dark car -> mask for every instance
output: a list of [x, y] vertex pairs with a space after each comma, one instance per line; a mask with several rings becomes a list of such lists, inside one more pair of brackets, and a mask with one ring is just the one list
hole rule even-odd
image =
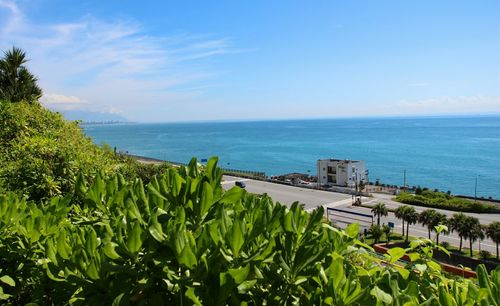
[[245, 188], [246, 186], [244, 182], [240, 181], [236, 181], [235, 184], [237, 186], [241, 188]]

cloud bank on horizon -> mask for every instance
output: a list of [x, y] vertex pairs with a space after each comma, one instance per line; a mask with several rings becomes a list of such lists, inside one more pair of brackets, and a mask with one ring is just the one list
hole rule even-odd
[[[283, 8], [286, 12], [280, 16], [260, 15], [262, 22], [250, 25], [246, 20], [255, 20], [256, 11], [249, 10], [230, 20], [216, 20], [207, 7], [206, 20], [191, 21], [179, 21], [174, 30], [163, 30], [162, 24], [134, 14], [134, 7], [129, 7], [115, 16], [94, 14], [93, 10], [98, 8], [98, 2], [67, 18], [39, 18], [45, 12], [43, 0], [31, 8], [26, 2], [0, 0], [0, 49], [5, 50], [15, 45], [25, 50], [30, 58], [29, 67], [39, 78], [44, 92], [42, 103], [53, 109], [64, 111], [91, 111], [119, 115], [135, 121], [163, 121], [332, 117], [392, 115], [478, 114], [500, 113], [500, 55], [493, 55], [500, 49], [499, 34], [481, 37], [483, 45], [476, 45], [466, 52], [457, 52], [454, 38], [450, 36], [449, 47], [444, 36], [431, 39], [426, 43], [441, 43], [438, 47], [430, 45], [427, 50], [409, 50], [404, 47], [398, 52], [383, 54], [395, 46], [409, 44], [394, 28], [384, 29], [384, 24], [376, 24], [383, 29], [369, 33], [370, 19], [366, 25], [354, 24], [361, 14], [352, 8], [334, 7], [329, 16], [320, 8], [310, 8], [303, 16], [296, 4]], [[169, 7], [173, 15], [188, 13], [188, 7]], [[291, 26], [296, 18], [303, 18], [304, 29]], [[234, 15], [237, 8], [228, 7], [226, 13]], [[415, 37], [418, 43], [427, 42], [417, 33]], [[310, 18], [321, 21], [308, 27]], [[445, 57], [447, 51], [455, 59], [451, 62]], [[499, 26], [498, 18], [490, 22]], [[61, 16], [67, 8], [61, 5]], [[278, 25], [280, 17], [285, 25]], [[281, 27], [290, 31], [284, 34]], [[363, 47], [373, 48], [364, 52]], [[454, 64], [462, 65], [459, 70]], [[266, 1], [260, 7], [267, 7]]]

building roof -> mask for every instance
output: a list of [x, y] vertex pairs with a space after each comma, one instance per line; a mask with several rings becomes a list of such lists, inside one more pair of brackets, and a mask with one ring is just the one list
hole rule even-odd
[[355, 163], [360, 162], [362, 161], [357, 160], [341, 159], [336, 159], [330, 158], [332, 159], [321, 159], [317, 161], [323, 161], [340, 162], [347, 162], [347, 163], [351, 162]]

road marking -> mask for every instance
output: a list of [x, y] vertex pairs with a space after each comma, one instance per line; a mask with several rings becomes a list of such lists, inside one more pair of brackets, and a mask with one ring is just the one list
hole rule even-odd
[[[343, 199], [345, 200], [341, 200], [333, 202], [327, 203], [319, 206], [323, 206], [325, 209], [326, 210], [328, 208], [332, 208], [337, 207], [343, 205], [352, 203], [352, 200], [350, 199]], [[318, 207], [314, 207], [306, 210], [306, 211], [310, 212], [317, 208]]]

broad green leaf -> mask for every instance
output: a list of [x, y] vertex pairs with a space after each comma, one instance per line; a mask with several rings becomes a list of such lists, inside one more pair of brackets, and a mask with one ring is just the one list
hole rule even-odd
[[184, 264], [186, 266], [191, 269], [192, 268], [196, 266], [197, 262], [196, 258], [189, 244], [186, 244], [179, 256], [178, 260], [180, 264]]
[[149, 184], [147, 185], [148, 193], [152, 194], [157, 197], [166, 201], [168, 200], [155, 188], [154, 188], [152, 184]]
[[294, 285], [298, 285], [302, 283], [307, 281], [308, 279], [308, 277], [304, 276], [298, 276], [295, 281], [294, 284]]
[[422, 273], [426, 271], [427, 269], [427, 265], [423, 264], [415, 264], [415, 267], [418, 271]]
[[410, 262], [413, 262], [419, 260], [421, 257], [422, 256], [418, 253], [408, 253], [410, 254], [406, 254], [409, 256]]
[[257, 280], [253, 279], [255, 280], [249, 280], [242, 282], [239, 286], [238, 284], [237, 290], [238, 288], [238, 293], [243, 294], [247, 293], [248, 291], [254, 287], [257, 282]]
[[234, 280], [236, 284], [240, 284], [247, 279], [247, 277], [250, 271], [250, 265], [246, 265], [246, 266], [234, 269], [229, 269], [229, 273], [232, 277]]
[[162, 226], [161, 225], [158, 221], [158, 214], [160, 214], [162, 210], [158, 209], [159, 210], [154, 211], [151, 217], [150, 224], [149, 229], [148, 227], [149, 232], [153, 237], [153, 238], [159, 242], [163, 242], [165, 240], [165, 236], [166, 236], [163, 232]]
[[377, 286], [375, 286], [370, 292], [371, 295], [375, 297], [376, 297], [377, 300], [385, 304], [391, 304], [393, 300], [391, 295], [382, 290]]
[[0, 277], [0, 282], [2, 282], [12, 287], [15, 287], [16, 285], [15, 281], [11, 277], [7, 275], [4, 275]]
[[351, 223], [346, 227], [345, 232], [347, 235], [348, 236], [352, 238], [357, 238], [359, 233], [359, 224], [357, 223]]
[[135, 221], [132, 227], [128, 229], [127, 236], [127, 248], [129, 252], [134, 253], [138, 252], [140, 249], [142, 245], [142, 240], [141, 238], [142, 230], [138, 221]]
[[47, 241], [46, 248], [46, 255], [57, 267], [58, 263], [56, 255], [56, 250], [53, 243], [52, 239], [48, 239]]
[[438, 295], [439, 293], [439, 301], [440, 305], [445, 306], [453, 306], [454, 304], [449, 294], [448, 294], [444, 288], [444, 286], [439, 286]]
[[44, 265], [45, 270], [48, 278], [56, 282], [62, 282], [66, 281], [66, 279], [57, 277], [55, 276], [54, 275], [50, 269], [48, 264], [46, 265]]
[[225, 192], [222, 197], [219, 201], [224, 204], [232, 204], [237, 202], [242, 199], [244, 193], [244, 189], [237, 187], [232, 187], [232, 188]]
[[86, 248], [88, 254], [93, 254], [97, 247], [98, 242], [97, 241], [97, 236], [95, 230], [92, 228], [90, 228], [90, 230], [87, 234], [85, 238], [85, 242]]
[[161, 225], [158, 223], [154, 223], [150, 225], [148, 229], [150, 234], [154, 237], [153, 238], [159, 242], [163, 242], [165, 240], [165, 236], [162, 229]]
[[118, 246], [117, 244], [109, 240], [105, 241], [104, 242], [104, 246], [103, 251], [105, 255], [111, 259], [116, 259], [120, 258], [120, 255], [116, 252], [115, 247]]
[[99, 279], [99, 274], [96, 265], [94, 261], [91, 261], [86, 270], [86, 273], [91, 279], [95, 280]]
[[293, 233], [294, 232], [293, 219], [293, 213], [292, 211], [288, 211], [285, 215], [284, 217], [284, 221], [283, 226], [285, 231]]
[[427, 264], [429, 268], [433, 271], [441, 271], [441, 265], [438, 263], [434, 261], [428, 261]]
[[342, 257], [335, 253], [333, 253], [332, 258], [333, 256], [333, 260], [328, 272], [330, 276], [333, 280], [335, 290], [341, 290], [341, 286], [344, 282], [346, 278], [344, 270], [344, 261]]
[[200, 217], [204, 216], [206, 212], [207, 212], [213, 203], [213, 190], [210, 184], [204, 181], [203, 185], [201, 202]]
[[64, 259], [69, 259], [71, 251], [71, 247], [68, 244], [65, 238], [65, 231], [61, 230], [58, 236], [57, 241], [57, 253]]
[[231, 229], [230, 242], [230, 246], [233, 253], [236, 258], [239, 256], [239, 252], [244, 243], [244, 238], [243, 233], [241, 229], [241, 223], [239, 220], [235, 220]]
[[[206, 165], [206, 172], [209, 173], [209, 177], [214, 174], [216, 167], [217, 169], [218, 158], [219, 157], [213, 156], [211, 157], [210, 157]], [[213, 176], [212, 178], [214, 178]]]
[[388, 254], [390, 255], [390, 262], [393, 263], [397, 261], [402, 257], [405, 255], [405, 249], [399, 247], [395, 247], [388, 250], [387, 253]]
[[410, 271], [409, 271], [406, 269], [396, 266], [397, 267], [395, 267], [398, 272], [405, 280], [408, 279], [409, 275], [410, 275]]
[[129, 305], [127, 298], [125, 295], [125, 293], [122, 293], [115, 297], [115, 299], [113, 301], [111, 306], [122, 306]]
[[193, 304], [198, 306], [202, 306], [202, 304], [196, 295], [195, 291], [193, 287], [187, 287], [187, 289], [185, 295], [186, 297], [190, 299]]

